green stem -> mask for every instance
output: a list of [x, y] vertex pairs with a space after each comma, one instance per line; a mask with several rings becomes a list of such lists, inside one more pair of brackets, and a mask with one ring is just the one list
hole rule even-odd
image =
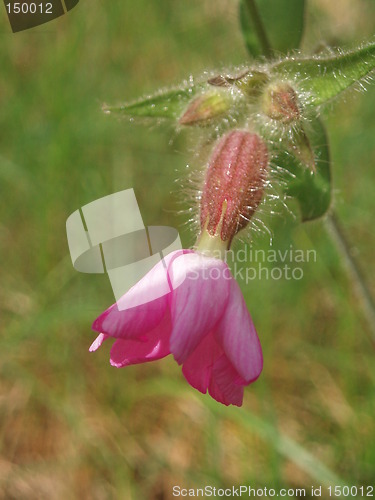
[[255, 31], [262, 49], [264, 56], [268, 57], [272, 56], [273, 51], [263, 24], [256, 5], [255, 0], [245, 0], [245, 6], [247, 10], [249, 15], [253, 21]]
[[337, 249], [340, 254], [347, 269], [358, 297], [360, 301], [367, 321], [370, 329], [370, 335], [371, 341], [375, 348], [375, 304], [362, 273], [357, 263], [354, 258], [351, 250], [351, 246], [347, 240], [335, 215], [332, 213], [327, 216], [325, 220], [328, 232], [336, 246]]

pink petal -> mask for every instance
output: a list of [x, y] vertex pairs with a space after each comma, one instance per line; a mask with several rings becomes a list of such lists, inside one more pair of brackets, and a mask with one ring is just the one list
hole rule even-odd
[[119, 310], [116, 303], [114, 304], [97, 318], [91, 327], [95, 331], [102, 332], [111, 337], [127, 339], [134, 338], [141, 339], [146, 333], [154, 328], [162, 319], [165, 314], [167, 307], [167, 297], [161, 297], [152, 302], [146, 303], [130, 309], [123, 310]]
[[162, 358], [170, 354], [169, 345], [169, 339], [171, 328], [170, 314], [167, 314], [159, 325], [147, 334], [147, 339], [143, 342], [136, 340], [129, 340], [119, 339], [115, 341], [111, 349], [110, 360], [111, 365], [119, 368], [131, 365], [157, 360]]
[[231, 363], [247, 384], [257, 379], [262, 371], [263, 363], [263, 359], [261, 347], [258, 336], [240, 289], [236, 281], [233, 278], [230, 283], [230, 298], [227, 304], [226, 310], [215, 330], [215, 336]]
[[186, 379], [190, 385], [199, 391], [205, 394], [207, 391], [209, 386], [212, 373], [212, 368], [216, 360], [223, 354], [223, 350], [215, 340], [211, 333], [206, 336], [203, 339], [194, 351], [192, 352], [183, 365], [182, 371]]
[[[207, 257], [197, 253], [192, 253], [175, 258], [168, 270], [172, 285], [179, 284], [170, 296], [171, 300], [172, 331], [170, 343], [172, 353], [179, 364], [183, 363], [208, 333], [213, 329], [225, 310], [228, 299], [229, 286], [228, 279], [228, 268], [223, 261]], [[181, 274], [185, 276], [181, 281]]]
[[167, 267], [175, 258], [182, 254], [182, 250], [171, 253], [150, 270], [145, 276], [114, 304], [97, 318], [94, 322], [92, 328], [95, 331], [101, 332], [113, 337], [127, 339], [137, 339], [141, 340], [144, 335], [158, 325], [164, 316], [167, 308], [168, 300], [168, 295], [171, 291], [171, 287], [168, 276]]
[[238, 374], [225, 355], [223, 350], [215, 339], [212, 332], [203, 338], [199, 345], [183, 364], [182, 370], [185, 377], [191, 386], [205, 394], [208, 390], [210, 395], [216, 400], [226, 405], [234, 404], [241, 407], [243, 395], [243, 386], [245, 382]]
[[223, 354], [215, 363], [212, 370], [212, 376], [209, 388], [209, 394], [217, 401], [227, 406], [230, 405], [242, 406], [245, 381], [243, 381], [226, 356]]
[[95, 352], [102, 344], [109, 336], [105, 334], [101, 333], [100, 333], [91, 345], [89, 349], [90, 352]]

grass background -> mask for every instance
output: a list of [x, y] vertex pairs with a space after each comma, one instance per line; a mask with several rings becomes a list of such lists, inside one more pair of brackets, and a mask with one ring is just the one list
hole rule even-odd
[[[81, 0], [78, 6], [62, 18], [24, 33], [12, 34], [4, 10], [0, 8], [0, 253], [0, 320], [1, 339], [0, 362], [0, 498], [172, 499], [172, 486], [197, 487], [208, 484], [218, 487], [246, 484], [259, 488], [307, 487], [332, 484], [369, 485], [375, 482], [375, 374], [374, 351], [359, 300], [322, 221], [301, 225], [281, 216], [274, 223], [274, 248], [316, 249], [318, 262], [304, 265], [304, 279], [297, 282], [258, 280], [243, 290], [262, 342], [266, 366], [260, 379], [246, 390], [243, 409], [222, 407], [189, 387], [173, 359], [119, 371], [109, 366], [107, 345], [94, 355], [87, 350], [94, 336], [90, 329], [93, 318], [114, 300], [108, 281], [104, 276], [79, 274], [71, 265], [65, 234], [65, 219], [80, 206], [113, 192], [133, 186], [146, 224], [179, 226], [185, 247], [192, 244], [195, 237], [181, 225], [187, 217], [180, 213], [179, 187], [192, 156], [192, 143], [187, 134], [176, 134], [170, 125], [142, 126], [103, 115], [101, 105], [129, 100], [210, 69], [245, 63], [248, 59], [238, 26], [236, 2], [230, 0], [126, 1]], [[375, 295], [375, 234], [373, 229], [375, 168], [374, 127], [375, 88], [365, 94], [347, 93], [323, 115], [332, 145], [335, 208], [370, 288]], [[307, 51], [322, 43], [351, 46], [373, 35], [375, 8], [373, 0], [310, 0], [304, 46]], [[269, 237], [257, 236], [256, 247], [268, 249]]]

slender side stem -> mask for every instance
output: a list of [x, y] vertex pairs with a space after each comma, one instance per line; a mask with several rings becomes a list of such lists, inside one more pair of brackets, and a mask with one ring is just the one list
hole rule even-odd
[[254, 0], [245, 0], [245, 5], [248, 13], [252, 20], [254, 24], [254, 28], [260, 44], [262, 48], [263, 54], [267, 57], [272, 56], [272, 48], [258, 10]]
[[351, 247], [344, 234], [336, 216], [332, 213], [327, 216], [325, 220], [328, 232], [341, 256], [351, 278], [356, 292], [361, 302], [362, 308], [370, 329], [370, 338], [375, 348], [375, 304], [362, 273], [351, 252]]

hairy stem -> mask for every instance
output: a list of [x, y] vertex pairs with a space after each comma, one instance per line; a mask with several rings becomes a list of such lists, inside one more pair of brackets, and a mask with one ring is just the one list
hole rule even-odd
[[375, 348], [375, 304], [362, 273], [352, 254], [351, 246], [344, 234], [336, 216], [332, 213], [327, 216], [325, 220], [328, 232], [338, 251], [347, 269], [353, 284], [353, 286], [362, 305], [363, 311], [369, 326], [371, 341]]
[[272, 56], [272, 48], [258, 10], [256, 5], [255, 0], [245, 0], [245, 5], [248, 13], [252, 20], [254, 24], [254, 28], [263, 52], [264, 56], [268, 57]]

